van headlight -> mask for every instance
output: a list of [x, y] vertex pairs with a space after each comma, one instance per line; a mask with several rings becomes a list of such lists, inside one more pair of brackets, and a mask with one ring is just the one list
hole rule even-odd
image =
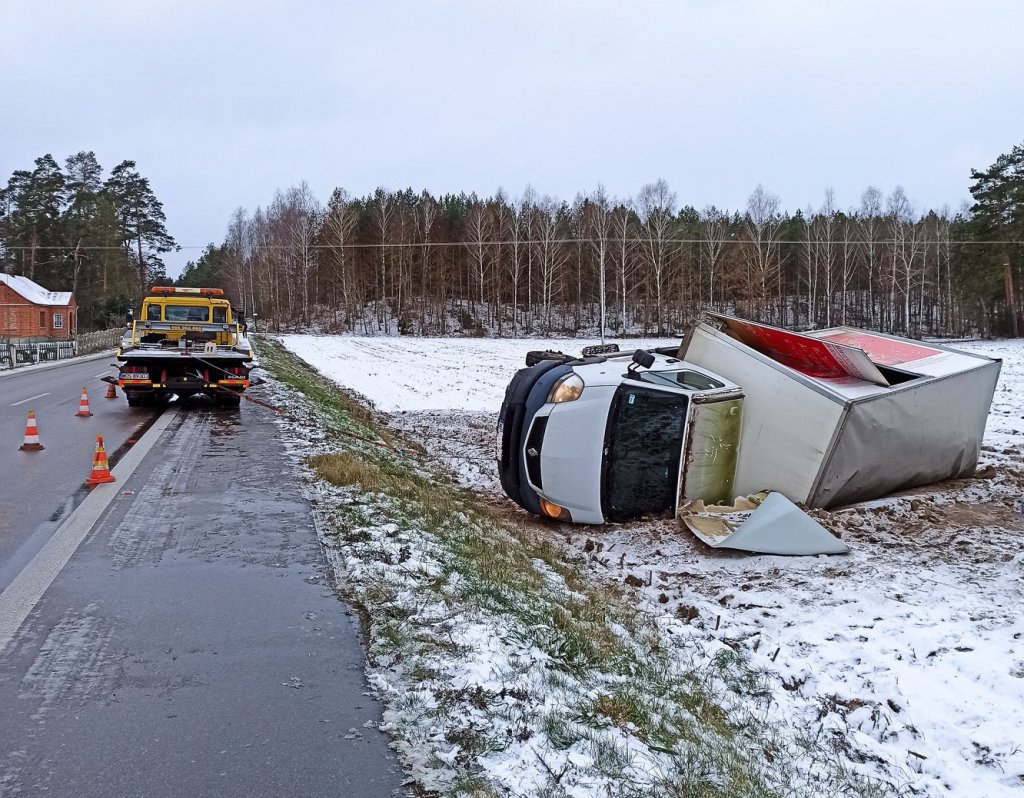
[[581, 395], [584, 387], [584, 383], [581, 377], [573, 372], [559, 379], [552, 387], [546, 400], [550, 403], [563, 403], [577, 400]]

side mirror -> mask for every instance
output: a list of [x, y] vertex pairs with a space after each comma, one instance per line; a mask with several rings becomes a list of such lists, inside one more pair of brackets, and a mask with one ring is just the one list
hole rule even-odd
[[632, 362], [637, 365], [646, 369], [650, 368], [655, 364], [656, 359], [653, 353], [645, 350], [638, 349], [634, 351], [632, 358]]

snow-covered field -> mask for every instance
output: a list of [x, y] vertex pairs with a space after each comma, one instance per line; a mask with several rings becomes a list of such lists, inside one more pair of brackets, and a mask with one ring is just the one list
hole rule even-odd
[[[847, 750], [851, 762], [914, 795], [1016, 796], [1024, 793], [1024, 524], [1018, 503], [1024, 493], [1024, 341], [962, 343], [958, 347], [1003, 359], [1003, 369], [989, 419], [978, 476], [816, 516], [852, 547], [852, 554], [837, 557], [787, 558], [711, 550], [670, 521], [603, 527], [547, 526], [550, 536], [588, 559], [594, 580], [641, 581], [639, 596], [651, 613], [684, 620], [739, 651], [773, 675], [779, 706], [794, 707], [795, 719], [822, 725]], [[573, 354], [591, 341], [375, 338], [284, 336], [284, 345], [342, 386], [364, 398], [466, 484], [502, 502], [493, 459], [496, 414], [508, 382], [529, 349], [559, 349]], [[676, 343], [629, 340], [622, 348]], [[507, 501], [509, 515], [520, 512]]]

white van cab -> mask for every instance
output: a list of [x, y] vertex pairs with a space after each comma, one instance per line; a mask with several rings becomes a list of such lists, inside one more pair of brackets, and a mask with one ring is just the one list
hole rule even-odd
[[498, 462], [502, 486], [509, 497], [528, 511], [554, 519], [584, 523], [617, 522], [674, 513], [681, 502], [701, 499], [709, 503], [731, 500], [740, 437], [743, 394], [739, 386], [714, 373], [676, 358], [676, 348], [619, 353], [614, 345], [588, 348], [579, 360], [560, 353], [530, 353], [527, 368], [518, 372], [507, 389], [498, 422]]

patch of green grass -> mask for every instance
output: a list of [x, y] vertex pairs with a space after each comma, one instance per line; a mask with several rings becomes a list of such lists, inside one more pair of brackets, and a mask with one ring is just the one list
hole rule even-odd
[[320, 478], [337, 486], [346, 486], [357, 485], [365, 491], [381, 491], [387, 483], [379, 467], [348, 452], [341, 451], [318, 455], [310, 458], [309, 465]]
[[556, 749], [564, 750], [569, 748], [583, 738], [573, 722], [566, 718], [560, 709], [545, 714], [541, 722], [541, 728], [545, 736]]

